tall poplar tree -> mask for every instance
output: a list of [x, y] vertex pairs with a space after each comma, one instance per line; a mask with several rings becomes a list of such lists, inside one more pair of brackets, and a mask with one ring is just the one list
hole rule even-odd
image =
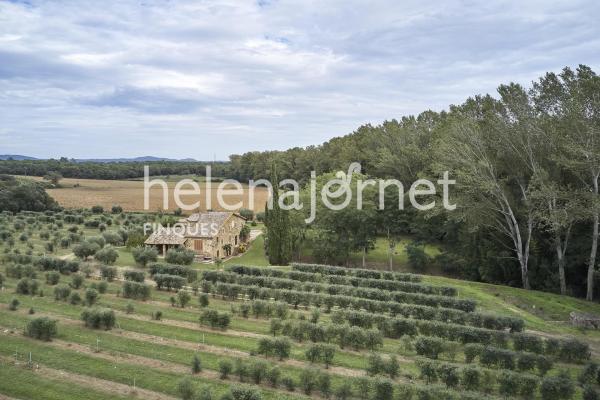
[[273, 186], [272, 201], [272, 208], [265, 209], [265, 218], [266, 238], [265, 245], [266, 251], [270, 264], [275, 265], [287, 265], [291, 261], [292, 253], [292, 235], [291, 231], [289, 211], [281, 208], [279, 202], [279, 180], [275, 163], [271, 165], [271, 174], [270, 181]]

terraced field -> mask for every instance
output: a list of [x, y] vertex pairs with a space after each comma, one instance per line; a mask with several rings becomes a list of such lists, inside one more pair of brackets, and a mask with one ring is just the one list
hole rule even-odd
[[[144, 267], [137, 265], [130, 250], [115, 242], [118, 259], [108, 268], [93, 257], [77, 261], [72, 253], [78, 244], [96, 240], [104, 233], [132, 234], [145, 217], [127, 214], [93, 214], [81, 210], [49, 215], [38, 214], [2, 215], [0, 234], [3, 241], [2, 286], [0, 293], [0, 398], [25, 399], [109, 399], [132, 398], [157, 399], [294, 399], [299, 398], [378, 399], [466, 399], [497, 398], [590, 399], [598, 388], [596, 362], [600, 337], [596, 331], [584, 332], [568, 327], [567, 316], [572, 309], [600, 313], [598, 305], [554, 295], [411, 274], [300, 264], [284, 267], [251, 267], [243, 256], [220, 269], [208, 264], [172, 265], [161, 259]], [[44, 317], [56, 322], [56, 332], [48, 341], [31, 338], [31, 322]], [[115, 318], [82, 321], [83, 310], [113, 313]], [[107, 230], [100, 232], [90, 220], [103, 220]], [[51, 253], [46, 244], [55, 240], [57, 244]], [[61, 248], [61, 239], [70, 237], [72, 241]], [[156, 283], [166, 288], [168, 282], [172, 290], [158, 290]], [[92, 328], [106, 322], [105, 329]], [[250, 263], [257, 255], [249, 252]]]

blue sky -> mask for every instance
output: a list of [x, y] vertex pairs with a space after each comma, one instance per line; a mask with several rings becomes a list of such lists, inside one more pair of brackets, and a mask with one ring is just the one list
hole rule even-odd
[[255, 150], [278, 149], [322, 143], [332, 137], [350, 133], [363, 123], [376, 123], [429, 109], [442, 110], [476, 93], [493, 93], [499, 84], [514, 81], [527, 85], [545, 72], [585, 63], [600, 71], [600, 3], [596, 1], [367, 1], [145, 1], [0, 1], [0, 154], [22, 154], [40, 157], [100, 158], [151, 155], [179, 158], [226, 159], [229, 154]]

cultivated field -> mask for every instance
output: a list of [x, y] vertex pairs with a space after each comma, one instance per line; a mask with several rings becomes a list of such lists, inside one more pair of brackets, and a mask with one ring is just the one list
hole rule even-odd
[[[161, 259], [144, 267], [136, 263], [132, 250], [122, 246], [127, 236], [152, 215], [110, 214], [69, 211], [52, 215], [26, 213], [15, 216], [3, 214], [0, 221], [2, 289], [0, 293], [0, 396], [16, 399], [112, 399], [135, 398], [166, 400], [177, 398], [198, 399], [289, 399], [334, 397], [338, 399], [463, 399], [502, 398], [581, 399], [598, 389], [596, 365], [589, 364], [600, 356], [600, 334], [596, 331], [580, 331], [569, 326], [568, 313], [574, 310], [600, 314], [599, 305], [552, 294], [419, 275], [301, 264], [285, 267], [247, 267], [264, 260], [258, 242], [243, 256], [220, 267], [210, 264], [172, 265]], [[31, 322], [41, 317], [56, 321], [56, 332], [48, 341], [32, 338]], [[82, 246], [96, 243], [96, 255], [78, 260], [73, 253], [81, 254]], [[117, 260], [104, 257], [114, 249]], [[97, 253], [104, 239], [104, 254]]]
[[[95, 205], [100, 205], [109, 210], [114, 205], [120, 205], [126, 211], [156, 211], [163, 208], [163, 189], [158, 185], [152, 186], [149, 192], [149, 210], [144, 210], [144, 185], [142, 180], [122, 180], [70, 179], [66, 178], [60, 181], [61, 188], [46, 190], [62, 206], [68, 208], [89, 208]], [[218, 205], [216, 192], [219, 182], [213, 182], [209, 185], [205, 182], [199, 182], [202, 193], [199, 197], [191, 195], [182, 195], [181, 200], [186, 204], [192, 204], [199, 200], [201, 209], [205, 210], [207, 206], [206, 190], [209, 190], [213, 210], [222, 210]], [[268, 191], [263, 187], [256, 187], [254, 191], [254, 211], [258, 212], [263, 211], [268, 197]], [[242, 200], [243, 208], [249, 208], [250, 200], [250, 191], [247, 185], [244, 185], [244, 195], [225, 195], [225, 201], [229, 204], [234, 204]], [[172, 179], [168, 179], [169, 192], [168, 211], [174, 211], [177, 207], [173, 195], [173, 190], [177, 182]], [[42, 180], [38, 177], [28, 177], [37, 180]], [[188, 190], [192, 188], [187, 186], [182, 188]]]

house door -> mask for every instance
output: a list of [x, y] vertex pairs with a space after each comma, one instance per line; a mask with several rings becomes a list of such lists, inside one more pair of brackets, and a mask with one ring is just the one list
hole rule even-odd
[[197, 252], [201, 252], [203, 249], [203, 241], [201, 240], [194, 240], [194, 250]]

